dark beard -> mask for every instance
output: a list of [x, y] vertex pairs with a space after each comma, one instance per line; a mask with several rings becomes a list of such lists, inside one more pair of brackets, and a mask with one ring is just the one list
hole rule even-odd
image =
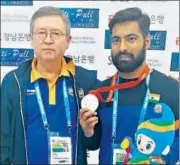
[[[145, 44], [144, 46], [141, 50], [137, 57], [135, 57], [132, 53], [124, 52], [119, 52], [119, 53], [115, 55], [113, 55], [112, 51], [111, 53], [112, 61], [114, 65], [117, 69], [119, 71], [125, 73], [132, 72], [138, 68], [140, 66], [141, 66], [144, 61], [146, 57], [146, 55]], [[131, 60], [127, 61], [120, 61], [120, 58], [122, 55], [131, 58]]]

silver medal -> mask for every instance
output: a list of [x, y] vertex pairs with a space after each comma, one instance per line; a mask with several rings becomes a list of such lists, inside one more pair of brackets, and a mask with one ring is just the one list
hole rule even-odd
[[81, 107], [83, 108], [87, 108], [93, 111], [96, 111], [97, 107], [98, 109], [99, 102], [96, 96], [92, 94], [87, 94], [89, 95], [84, 96], [82, 100], [81, 101]]

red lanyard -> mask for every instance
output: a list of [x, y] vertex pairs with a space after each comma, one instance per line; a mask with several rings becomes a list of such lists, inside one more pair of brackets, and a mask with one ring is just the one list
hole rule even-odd
[[[135, 80], [132, 81], [119, 84], [116, 85], [116, 81], [118, 76], [118, 71], [112, 78], [111, 84], [110, 86], [98, 88], [97, 90], [93, 90], [89, 91], [89, 94], [94, 94], [100, 101], [104, 102], [108, 102], [112, 100], [113, 94], [115, 90], [122, 89], [132, 88], [137, 86], [139, 84], [147, 77], [150, 72], [150, 69], [148, 65], [145, 65], [145, 66], [142, 72], [138, 78], [139, 79]], [[104, 92], [109, 92], [108, 96], [105, 100], [102, 96], [101, 93], [103, 93]]]

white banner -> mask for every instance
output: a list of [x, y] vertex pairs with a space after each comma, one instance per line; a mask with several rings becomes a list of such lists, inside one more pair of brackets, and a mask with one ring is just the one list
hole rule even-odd
[[[11, 70], [16, 68], [20, 63], [32, 57], [32, 53], [29, 34], [29, 25], [32, 14], [41, 6], [53, 6], [63, 10], [71, 20], [72, 28], [72, 42], [66, 54], [74, 59], [75, 63], [93, 71], [97, 74], [98, 78], [102, 80], [107, 78], [109, 76], [113, 75], [116, 70], [112, 63], [110, 56], [111, 53], [110, 48], [108, 25], [109, 19], [119, 10], [130, 7], [137, 7], [141, 8], [143, 12], [147, 13], [151, 19], [150, 36], [151, 34], [151, 48], [147, 52], [147, 61], [151, 67], [167, 74], [172, 74], [177, 77], [179, 77], [178, 73], [179, 69], [179, 1], [30, 1], [32, 2], [24, 1], [1, 1], [1, 77], [1, 81], [5, 74]], [[98, 164], [98, 154], [95, 152], [90, 152], [89, 162], [91, 164]]]

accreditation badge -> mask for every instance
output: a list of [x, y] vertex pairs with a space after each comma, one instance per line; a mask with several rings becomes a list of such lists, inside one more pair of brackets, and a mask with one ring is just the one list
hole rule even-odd
[[[121, 149], [119, 144], [114, 144], [113, 155], [113, 164], [123, 164], [124, 159], [127, 153], [126, 150], [122, 149]], [[130, 157], [131, 159], [131, 154]]]
[[93, 111], [96, 111], [97, 107], [98, 109], [99, 103], [99, 102], [96, 96], [92, 94], [87, 94], [89, 95], [84, 96], [82, 100], [81, 101], [81, 107], [83, 108], [87, 108]]
[[69, 137], [63, 137], [59, 136], [59, 133], [55, 132], [50, 132], [49, 134], [48, 132], [49, 148], [49, 164], [72, 164], [72, 149], [71, 138]]

